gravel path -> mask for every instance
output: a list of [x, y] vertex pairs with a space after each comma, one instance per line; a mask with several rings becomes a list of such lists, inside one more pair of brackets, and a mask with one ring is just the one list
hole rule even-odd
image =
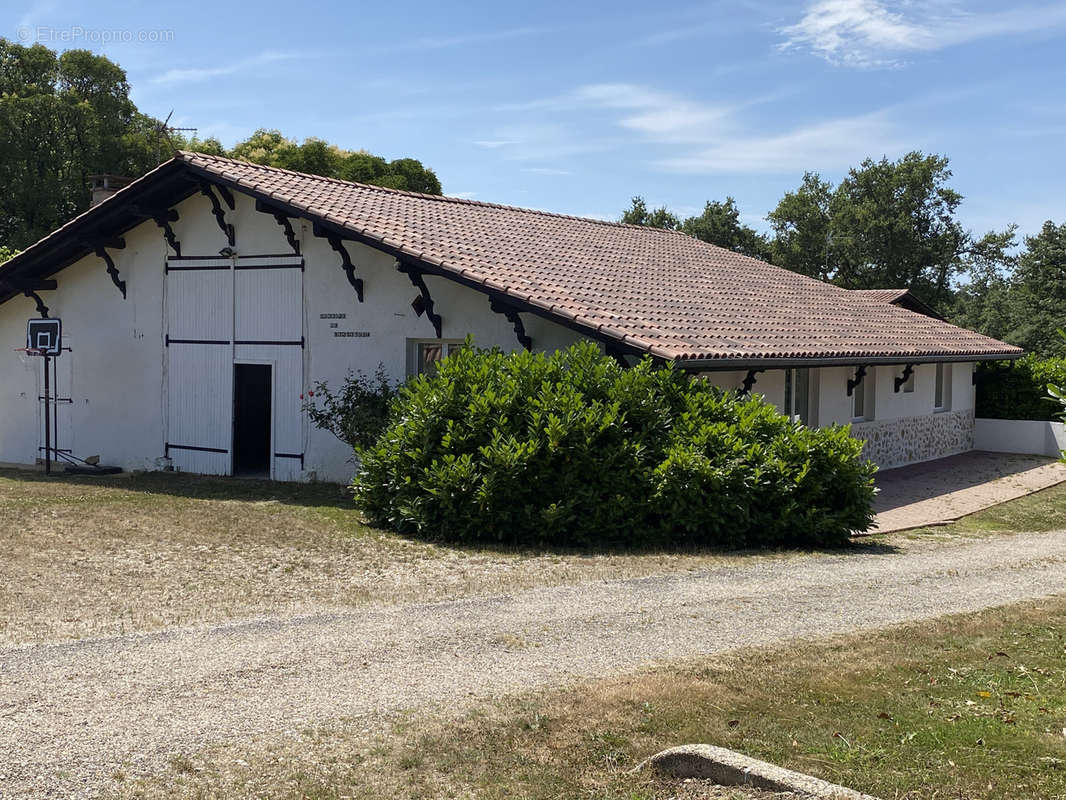
[[982, 608], [1053, 594], [1066, 588], [1066, 531], [909, 546], [901, 552], [811, 556], [687, 574], [537, 589], [510, 596], [487, 597], [437, 604], [384, 607], [283, 619], [270, 618], [69, 643], [0, 649], [0, 797], [87, 796], [103, 786], [117, 768], [152, 769], [165, 765], [167, 753], [193, 751], [205, 744], [352, 716], [431, 704], [460, 707], [474, 694], [506, 692], [581, 677], [631, 670], [653, 661], [698, 656], [732, 648], [849, 631]]

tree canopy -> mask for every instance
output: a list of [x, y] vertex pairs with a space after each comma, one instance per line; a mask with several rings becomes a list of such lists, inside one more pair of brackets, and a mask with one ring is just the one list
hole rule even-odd
[[227, 155], [231, 157], [255, 163], [357, 182], [438, 195], [442, 192], [441, 184], [434, 172], [412, 158], [395, 159], [391, 162], [362, 150], [348, 151], [316, 138], [308, 138], [301, 144], [286, 138], [277, 130], [260, 129], [246, 140], [236, 145]]
[[172, 156], [173, 146], [337, 178], [433, 194], [443, 192], [435, 173], [413, 158], [388, 160], [361, 150], [347, 151], [315, 137], [300, 143], [285, 138], [279, 131], [262, 129], [228, 151], [215, 139], [185, 139], [162, 132], [162, 122], [140, 112], [133, 103], [125, 70], [107, 58], [82, 49], [57, 53], [42, 45], [22, 46], [0, 37], [0, 187], [0, 248], [23, 249], [85, 210], [89, 203], [89, 176], [99, 173], [138, 177]]
[[[678, 229], [703, 240], [768, 261], [782, 267], [847, 288], [907, 288], [942, 313], [960, 313], [958, 304], [975, 293], [985, 294], [984, 282], [991, 292], [1014, 261], [1010, 252], [1016, 244], [1014, 225], [976, 237], [963, 226], [956, 216], [963, 197], [948, 185], [952, 175], [947, 157], [914, 151], [895, 161], [867, 159], [852, 169], [836, 187], [816, 173], [807, 172], [796, 190], [786, 192], [776, 207], [767, 214], [771, 234], [764, 235], [741, 223], [734, 198], [707, 203], [703, 214], [682, 221], [664, 206], [649, 212], [640, 196], [623, 215], [622, 221]], [[993, 322], [974, 315], [973, 303], [963, 303], [979, 331]], [[990, 307], [981, 313], [992, 317], [997, 313]]]
[[681, 231], [695, 238], [747, 255], [759, 258], [767, 258], [769, 244], [766, 238], [750, 227], [740, 222], [739, 210], [733, 197], [727, 197], [724, 202], [707, 201], [701, 215], [688, 217], [683, 220], [663, 207], [649, 210], [642, 196], [634, 196], [631, 201], [631, 206], [622, 214], [621, 222]]

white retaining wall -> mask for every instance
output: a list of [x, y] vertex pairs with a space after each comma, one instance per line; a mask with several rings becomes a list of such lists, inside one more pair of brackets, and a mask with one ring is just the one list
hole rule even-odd
[[975, 422], [974, 448], [978, 450], [1008, 453], [1043, 455], [1058, 458], [1066, 445], [1066, 426], [1058, 422], [1019, 420], [1008, 420], [977, 418]]

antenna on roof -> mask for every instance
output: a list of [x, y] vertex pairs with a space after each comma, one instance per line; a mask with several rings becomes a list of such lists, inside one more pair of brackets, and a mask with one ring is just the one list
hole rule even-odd
[[192, 132], [194, 136], [198, 129], [194, 127], [174, 127], [169, 125], [170, 120], [174, 112], [173, 108], [164, 121], [158, 123], [155, 127], [156, 150], [157, 162], [161, 162], [161, 147], [162, 139], [166, 138], [170, 151], [176, 151], [178, 148], [171, 137], [171, 134]]

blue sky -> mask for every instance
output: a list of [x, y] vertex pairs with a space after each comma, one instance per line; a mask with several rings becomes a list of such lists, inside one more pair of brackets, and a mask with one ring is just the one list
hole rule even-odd
[[669, 5], [622, 2], [294, 2], [145, 4], [99, 0], [63, 3], [42, 1], [11, 8], [7, 38], [102, 51], [126, 68], [140, 109], [161, 118], [174, 108], [172, 124], [194, 126], [230, 145], [260, 127], [278, 128], [291, 138], [317, 136], [347, 148], [363, 148], [390, 158], [412, 156], [435, 168], [448, 194], [590, 216], [617, 218], [635, 193], [682, 213], [696, 213], [705, 200], [735, 196], [748, 223], [765, 229], [764, 216], [808, 169], [834, 180], [867, 155], [896, 157], [912, 149], [946, 154], [952, 159], [953, 186], [966, 196], [961, 218], [978, 233], [1013, 222], [1033, 233], [1046, 218], [1066, 222], [1066, 2], [1001, 3], [954, 0], [816, 0], [786, 3], [737, 1]]

